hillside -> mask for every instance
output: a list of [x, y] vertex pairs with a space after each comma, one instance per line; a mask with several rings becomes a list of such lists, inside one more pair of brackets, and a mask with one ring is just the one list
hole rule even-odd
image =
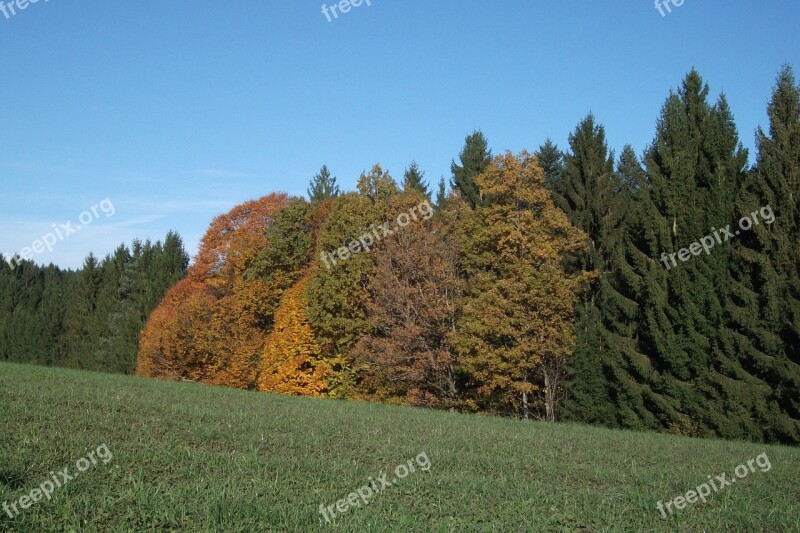
[[[606, 531], [613, 530], [800, 531], [800, 449], [619, 431], [563, 424], [554, 425], [383, 405], [271, 395], [186, 383], [181, 384], [60, 369], [0, 364], [0, 502], [15, 503], [58, 473], [90, 455], [103, 459], [52, 493], [52, 500], [34, 503], [13, 518], [0, 509], [0, 531], [152, 531]], [[733, 477], [734, 467], [766, 453], [770, 468], [759, 468], [701, 501], [662, 519], [655, 502], [674, 498], [724, 472]], [[400, 464], [418, 467], [377, 495], [367, 496], [368, 505], [354, 505], [328, 525], [320, 511], [387, 473], [390, 482]]]

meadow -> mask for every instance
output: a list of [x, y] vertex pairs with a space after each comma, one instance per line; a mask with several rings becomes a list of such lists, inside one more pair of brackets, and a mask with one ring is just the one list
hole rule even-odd
[[[800, 452], [797, 448], [613, 430], [569, 424], [551, 424], [366, 403], [281, 396], [187, 383], [172, 383], [133, 377], [2, 363], [0, 375], [0, 502], [15, 502], [67, 467], [74, 471], [77, 461], [104, 444], [114, 458], [98, 463], [53, 492], [52, 499], [36, 502], [13, 517], [0, 510], [0, 530], [23, 532], [74, 531], [442, 531], [800, 531]], [[664, 518], [656, 507], [657, 502], [670, 500], [724, 472], [732, 478], [735, 467], [761, 454], [769, 456], [770, 470], [757, 469], [742, 479]], [[352, 505], [328, 524], [319, 507], [335, 504], [383, 473], [394, 479], [397, 466], [423, 454], [430, 460], [429, 470], [417, 469], [362, 504]]]

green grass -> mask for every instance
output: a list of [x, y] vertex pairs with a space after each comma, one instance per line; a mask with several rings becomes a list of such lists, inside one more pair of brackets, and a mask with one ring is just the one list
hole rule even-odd
[[[66, 466], [74, 473], [76, 460], [105, 443], [114, 455], [108, 465], [98, 464], [54, 492], [53, 500], [38, 502], [12, 519], [0, 509], [0, 530], [23, 531], [368, 531], [800, 531], [800, 449], [619, 431], [573, 425], [552, 425], [364, 403], [284, 397], [191, 384], [176, 384], [126, 377], [0, 363], [0, 503], [14, 501]], [[320, 504], [331, 505], [385, 471], [392, 480], [394, 468], [424, 451], [430, 459], [430, 471], [414, 473], [327, 525], [318, 510]], [[706, 481], [708, 476], [727, 472], [765, 451], [772, 469], [756, 472], [664, 520], [655, 508], [657, 500], [669, 500]]]

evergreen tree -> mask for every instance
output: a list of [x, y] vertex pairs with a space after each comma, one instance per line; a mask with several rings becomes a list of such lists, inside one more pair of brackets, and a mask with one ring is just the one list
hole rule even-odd
[[444, 176], [442, 176], [439, 181], [435, 204], [438, 211], [441, 211], [447, 208], [449, 200], [446, 190], [446, 184]]
[[[769, 135], [759, 128], [756, 135], [758, 153], [756, 168], [745, 176], [739, 187], [736, 203], [736, 211], [743, 214], [757, 213], [763, 221], [740, 235], [733, 245], [734, 256], [731, 265], [732, 284], [728, 304], [729, 327], [727, 340], [744, 374], [755, 388], [755, 378], [761, 381], [758, 401], [751, 416], [762, 421], [763, 440], [790, 443], [800, 442], [800, 354], [800, 250], [797, 243], [800, 232], [800, 210], [797, 203], [800, 198], [800, 89], [796, 84], [791, 67], [781, 69], [768, 109]], [[773, 223], [763, 220], [772, 213]]]
[[336, 183], [336, 178], [331, 175], [326, 165], [323, 165], [319, 173], [314, 176], [311, 180], [307, 191], [309, 198], [312, 203], [319, 203], [329, 199], [337, 197], [340, 193], [339, 187]]
[[428, 185], [423, 181], [424, 173], [419, 168], [416, 162], [414, 160], [405, 171], [402, 190], [405, 192], [416, 191], [420, 193], [430, 200], [430, 192], [428, 189]]
[[152, 282], [143, 302], [143, 306], [148, 315], [156, 307], [167, 291], [171, 287], [185, 276], [189, 265], [189, 256], [185, 250], [183, 240], [177, 232], [169, 230], [161, 246], [156, 245], [158, 252], [148, 269], [148, 279]]
[[102, 281], [102, 272], [100, 263], [91, 252], [85, 260], [71, 288], [65, 318], [65, 329], [63, 340], [67, 353], [63, 364], [70, 367], [79, 368], [92, 367], [93, 362], [87, 359], [94, 353], [96, 337], [92, 337], [97, 331], [94, 321], [98, 296]]
[[456, 164], [454, 160], [451, 165], [452, 176], [451, 187], [460, 191], [462, 196], [473, 209], [481, 203], [481, 197], [479, 188], [475, 182], [476, 178], [487, 169], [493, 158], [486, 139], [479, 129], [466, 137], [464, 146], [459, 157], [461, 165]]
[[[77, 272], [62, 270], [52, 265], [41, 267], [29, 261], [21, 261], [12, 268], [9, 264], [0, 264], [0, 358], [20, 362], [73, 367], [98, 371], [131, 373], [138, 348], [138, 335], [149, 313], [162, 297], [168, 285], [159, 270], [161, 245], [134, 241], [134, 255], [123, 245], [101, 262], [91, 253]], [[177, 235], [173, 233], [169, 239], [182, 259], [183, 268], [188, 260]], [[182, 276], [183, 271], [180, 267], [171, 277]]]
[[599, 280], [585, 296], [577, 311], [577, 343], [574, 355], [568, 362], [570, 396], [564, 401], [564, 414], [566, 419], [616, 426], [623, 424], [617, 417], [631, 419], [625, 409], [619, 409], [620, 398], [634, 396], [635, 383], [626, 372], [637, 360], [633, 339], [636, 305], [630, 283], [635, 277], [629, 264], [627, 230], [630, 223], [633, 190], [623, 183], [632, 174], [643, 180], [644, 172], [631, 148], [627, 147], [622, 153], [618, 172], [614, 172], [612, 155], [608, 150], [603, 127], [596, 123], [591, 114], [581, 122], [570, 136], [570, 153], [565, 156], [565, 164], [561, 173], [561, 196], [554, 193], [557, 202], [563, 205], [572, 223], [588, 234], [587, 253], [577, 261], [578, 267], [600, 272]]
[[686, 433], [695, 433], [733, 438], [752, 438], [757, 430], [749, 414], [751, 400], [746, 378], [730, 357], [730, 347], [724, 343], [724, 304], [728, 296], [731, 247], [727, 242], [717, 246], [708, 254], [692, 254], [686, 262], [673, 261], [670, 256], [719, 228], [725, 228], [741, 216], [733, 211], [734, 189], [745, 173], [747, 154], [740, 144], [733, 119], [723, 95], [713, 107], [707, 102], [708, 88], [696, 71], [691, 71], [686, 77], [678, 93], [669, 95], [658, 122], [656, 138], [646, 154], [650, 199], [641, 205], [639, 242], [641, 252], [656, 262], [661, 261], [660, 268], [648, 263], [639, 263], [637, 273], [642, 279], [642, 291], [638, 296], [641, 321], [636, 335], [641, 353], [646, 354], [651, 368], [649, 405], [663, 427]]
[[618, 188], [617, 177], [614, 171], [614, 156], [608, 149], [603, 126], [596, 123], [593, 115], [589, 114], [569, 137], [571, 151], [565, 157], [565, 163], [563, 171], [563, 194], [556, 198], [556, 203], [577, 227], [587, 233], [591, 245], [590, 252], [591, 258], [586, 266], [590, 269], [602, 267], [603, 260], [599, 246], [603, 241], [607, 227], [603, 219], [609, 215], [613, 197]]
[[101, 371], [131, 374], [135, 365], [135, 356], [138, 346], [138, 334], [143, 322], [138, 309], [145, 290], [146, 272], [142, 272], [142, 260], [150, 246], [150, 242], [141, 243], [138, 239], [133, 241], [130, 251], [123, 245], [119, 246], [111, 256], [107, 256], [102, 264], [102, 281], [97, 301], [94, 323], [102, 329], [96, 337], [97, 344], [93, 352], [94, 358], [93, 368]]
[[539, 160], [539, 164], [545, 172], [545, 187], [553, 193], [554, 198], [563, 195], [564, 191], [564, 154], [552, 141], [549, 137], [535, 154]]
[[765, 182], [766, 188], [771, 194], [762, 199], [762, 206], [741, 205], [742, 212], [750, 212], [774, 202], [773, 209], [776, 219], [780, 221], [772, 230], [773, 240], [771, 254], [778, 275], [784, 280], [785, 295], [777, 331], [787, 349], [787, 356], [796, 363], [800, 365], [800, 248], [797, 244], [800, 233], [800, 87], [796, 84], [793, 70], [788, 65], [780, 72], [768, 111], [770, 123], [768, 136], [759, 128], [757, 135], [758, 159], [756, 177]]

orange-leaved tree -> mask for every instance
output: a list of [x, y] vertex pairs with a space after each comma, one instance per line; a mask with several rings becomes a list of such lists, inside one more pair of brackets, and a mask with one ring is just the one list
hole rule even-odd
[[269, 288], [261, 279], [244, 276], [263, 248], [268, 245], [267, 231], [277, 211], [287, 204], [287, 195], [276, 193], [241, 204], [226, 214], [216, 217], [200, 243], [200, 249], [185, 279], [172, 288], [152, 315], [141, 335], [136, 374], [167, 379], [183, 379], [241, 388], [252, 388], [256, 385], [257, 369], [267, 330], [272, 318], [272, 311], [267, 304]]

